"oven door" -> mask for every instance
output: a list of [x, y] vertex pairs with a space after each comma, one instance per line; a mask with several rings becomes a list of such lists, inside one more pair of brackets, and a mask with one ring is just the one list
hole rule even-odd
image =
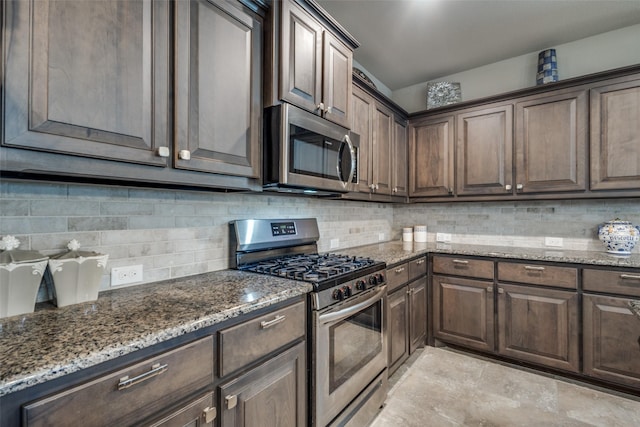
[[344, 409], [387, 367], [386, 296], [386, 284], [361, 294], [325, 311], [314, 313], [313, 346], [314, 366], [312, 382], [315, 400], [312, 410], [314, 426], [325, 426]]

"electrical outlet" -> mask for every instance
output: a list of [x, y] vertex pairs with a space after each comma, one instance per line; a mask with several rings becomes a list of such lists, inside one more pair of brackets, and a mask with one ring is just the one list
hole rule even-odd
[[134, 265], [132, 266], [121, 267], [111, 268], [111, 287], [118, 286], [140, 282], [143, 280], [143, 265]]
[[379, 233], [378, 240], [380, 241], [384, 241], [385, 239], [385, 233]]
[[451, 234], [449, 233], [436, 233], [436, 241], [439, 242], [451, 242]]
[[555, 237], [545, 237], [545, 246], [556, 247], [562, 247], [563, 245], [563, 238]]
[[339, 239], [337, 238], [330, 240], [330, 249], [334, 249], [339, 247]]

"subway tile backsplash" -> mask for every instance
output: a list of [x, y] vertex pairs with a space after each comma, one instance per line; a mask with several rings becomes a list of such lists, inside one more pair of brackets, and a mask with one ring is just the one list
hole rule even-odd
[[[597, 225], [607, 220], [618, 217], [640, 224], [640, 203], [639, 199], [452, 203], [397, 205], [283, 196], [269, 193], [255, 194], [200, 192], [70, 184], [57, 184], [32, 181], [3, 180], [0, 184], [0, 235], [14, 234], [22, 241], [21, 249], [37, 250], [49, 255], [65, 250], [68, 241], [75, 238], [82, 244], [82, 249], [109, 254], [109, 260], [100, 290], [110, 289], [110, 268], [139, 264], [144, 265], [144, 283], [229, 268], [228, 222], [234, 219], [255, 218], [289, 218], [318, 217], [321, 238], [319, 242], [319, 251], [330, 251], [330, 240], [339, 239], [338, 249], [376, 243], [382, 234], [385, 240], [400, 239], [402, 227], [424, 224], [428, 226], [428, 241], [435, 241], [436, 232], [450, 233], [454, 243], [544, 247], [544, 237], [563, 237], [563, 247], [567, 249], [602, 250], [601, 243], [597, 239]], [[46, 292], [42, 289], [40, 300], [47, 299]]]
[[[329, 251], [330, 239], [339, 239], [339, 249], [378, 242], [380, 232], [388, 239], [392, 232], [393, 205], [383, 204], [325, 200], [269, 194], [241, 194], [148, 189], [4, 180], [0, 184], [0, 235], [13, 234], [21, 240], [21, 249], [33, 249], [49, 255], [66, 250], [67, 241], [76, 238], [82, 245], [82, 249], [109, 254], [109, 262], [101, 283], [101, 290], [110, 289], [110, 270], [114, 267], [142, 264], [144, 268], [144, 283], [229, 268], [228, 223], [234, 219], [255, 218], [289, 218], [318, 217], [321, 238], [318, 245], [321, 251]], [[41, 289], [39, 300], [47, 299], [45, 289]]]

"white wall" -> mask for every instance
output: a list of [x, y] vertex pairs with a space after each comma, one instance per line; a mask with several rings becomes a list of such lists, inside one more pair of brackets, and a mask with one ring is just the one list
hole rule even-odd
[[[548, 46], [556, 49], [558, 60], [558, 72], [561, 80], [640, 63], [640, 24], [639, 24], [556, 46]], [[534, 86], [537, 67], [538, 51], [469, 70], [435, 79], [432, 81], [448, 81], [461, 83], [463, 101], [485, 97], [528, 87]], [[410, 113], [426, 109], [426, 92], [427, 81], [391, 92], [391, 99]]]

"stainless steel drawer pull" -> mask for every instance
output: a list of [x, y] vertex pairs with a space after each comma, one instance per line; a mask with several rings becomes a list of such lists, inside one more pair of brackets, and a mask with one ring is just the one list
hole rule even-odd
[[464, 260], [455, 259], [451, 261], [454, 262], [452, 263], [465, 265], [469, 264], [469, 261], [465, 260]]
[[493, 292], [493, 286], [488, 286], [486, 290], [488, 291], [486, 292]]
[[208, 407], [203, 410], [202, 417], [204, 424], [208, 424], [214, 421], [217, 416], [217, 411], [215, 407]]
[[129, 378], [129, 376], [121, 377], [118, 384], [118, 390], [122, 390], [142, 382], [159, 375], [167, 371], [169, 366], [166, 364], [160, 365], [159, 363], [152, 366], [150, 371], [144, 373], [133, 378]]
[[400, 273], [404, 271], [405, 271], [405, 267], [400, 267], [395, 269], [395, 273]]
[[228, 409], [232, 409], [236, 407], [237, 405], [237, 395], [230, 395], [225, 397], [225, 401], [227, 408]]
[[544, 271], [545, 269], [544, 267], [538, 266], [524, 266], [525, 271], [526, 270], [533, 271]]
[[262, 321], [260, 322], [260, 326], [262, 329], [266, 329], [282, 322], [286, 319], [286, 316], [282, 315], [277, 315], [273, 320], [267, 321]]
[[422, 260], [418, 260], [416, 263], [417, 265], [421, 265], [425, 263], [425, 259], [420, 259]]
[[620, 278], [625, 279], [640, 280], [640, 275], [622, 274], [621, 273]]

